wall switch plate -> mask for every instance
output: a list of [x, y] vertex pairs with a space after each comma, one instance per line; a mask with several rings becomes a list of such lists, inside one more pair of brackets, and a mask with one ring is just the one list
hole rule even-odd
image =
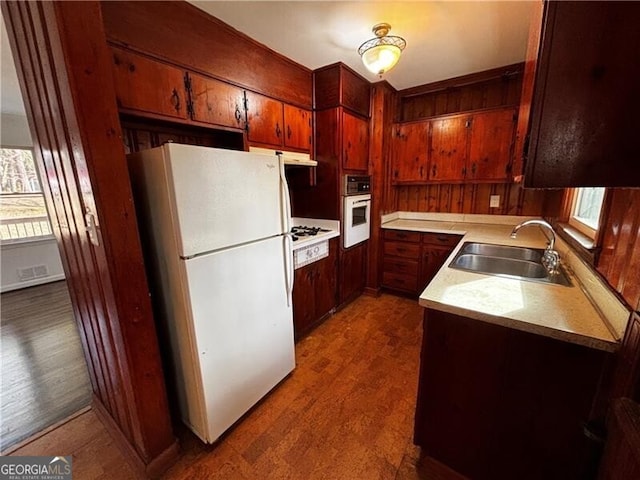
[[490, 198], [490, 208], [499, 208], [500, 206], [500, 195], [491, 195]]

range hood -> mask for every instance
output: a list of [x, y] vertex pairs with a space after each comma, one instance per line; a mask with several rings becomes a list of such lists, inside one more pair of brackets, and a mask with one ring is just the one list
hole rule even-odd
[[311, 159], [309, 154], [279, 150], [269, 149], [257, 147], [249, 147], [250, 152], [272, 155], [282, 155], [285, 165], [309, 166], [313, 167], [317, 166], [317, 161]]

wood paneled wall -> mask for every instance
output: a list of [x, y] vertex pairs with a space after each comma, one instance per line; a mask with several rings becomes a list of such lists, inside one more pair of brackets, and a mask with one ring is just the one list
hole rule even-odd
[[612, 287], [621, 294], [627, 303], [635, 310], [640, 310], [640, 189], [612, 189], [604, 224], [602, 228], [604, 229], [602, 249], [597, 269], [607, 280]]
[[519, 104], [522, 86], [524, 64], [519, 63], [456, 78], [399, 91], [399, 103], [398, 122], [417, 120], [421, 118], [487, 108]]
[[[121, 135], [109, 56], [98, 2], [2, 2], [2, 10], [13, 51], [34, 145], [34, 153], [43, 183], [43, 190], [59, 247], [88, 366], [97, 410], [140, 467], [150, 474], [159, 474], [177, 455], [177, 444], [173, 435], [149, 295]], [[95, 220], [94, 237], [87, 235], [87, 217]]]
[[[524, 189], [518, 184], [435, 184], [419, 186], [403, 186], [395, 187], [396, 192], [395, 203], [388, 211], [440, 212], [451, 213], [513, 215], [521, 215], [534, 216], [548, 215], [553, 216], [558, 210], [563, 198], [563, 190], [540, 190]], [[500, 195], [500, 208], [489, 208], [490, 195]]]
[[277, 99], [309, 109], [312, 105], [312, 71], [277, 53], [185, 1], [137, 1], [121, 2], [103, 1], [102, 6], [105, 27], [108, 40], [169, 61], [175, 64], [210, 75]]

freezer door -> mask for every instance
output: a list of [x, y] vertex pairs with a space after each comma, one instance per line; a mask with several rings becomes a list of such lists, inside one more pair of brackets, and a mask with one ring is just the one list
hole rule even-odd
[[213, 442], [228, 428], [290, 372], [295, 367], [292, 309], [287, 302], [287, 277], [285, 257], [288, 249], [285, 237], [278, 237], [201, 256], [185, 261], [197, 351], [194, 355], [199, 363], [206, 411], [206, 427], [199, 430], [208, 432], [204, 441]]
[[187, 257], [280, 234], [287, 231], [287, 224], [285, 198], [286, 191], [282, 186], [278, 158], [259, 154], [169, 143], [163, 146], [173, 212], [180, 257]]

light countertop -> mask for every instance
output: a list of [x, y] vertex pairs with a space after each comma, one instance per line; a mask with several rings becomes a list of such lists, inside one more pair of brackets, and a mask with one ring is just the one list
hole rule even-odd
[[[566, 259], [561, 255], [565, 268], [573, 284], [571, 287], [507, 278], [450, 268], [449, 265], [464, 242], [468, 241], [539, 248], [546, 248], [547, 238], [538, 226], [521, 228], [516, 239], [510, 239], [510, 232], [515, 225], [527, 219], [527, 217], [470, 215], [448, 215], [434, 216], [406, 215], [413, 218], [401, 218], [397, 213], [383, 217], [381, 228], [464, 235], [462, 240], [420, 296], [419, 301], [421, 306], [594, 348], [611, 352], [618, 349], [619, 329], [612, 328], [612, 322], [603, 314], [601, 306], [592, 304], [593, 296], [588, 292], [567, 261], [571, 255], [567, 252]], [[616, 307], [614, 314], [620, 317], [626, 313]]]

